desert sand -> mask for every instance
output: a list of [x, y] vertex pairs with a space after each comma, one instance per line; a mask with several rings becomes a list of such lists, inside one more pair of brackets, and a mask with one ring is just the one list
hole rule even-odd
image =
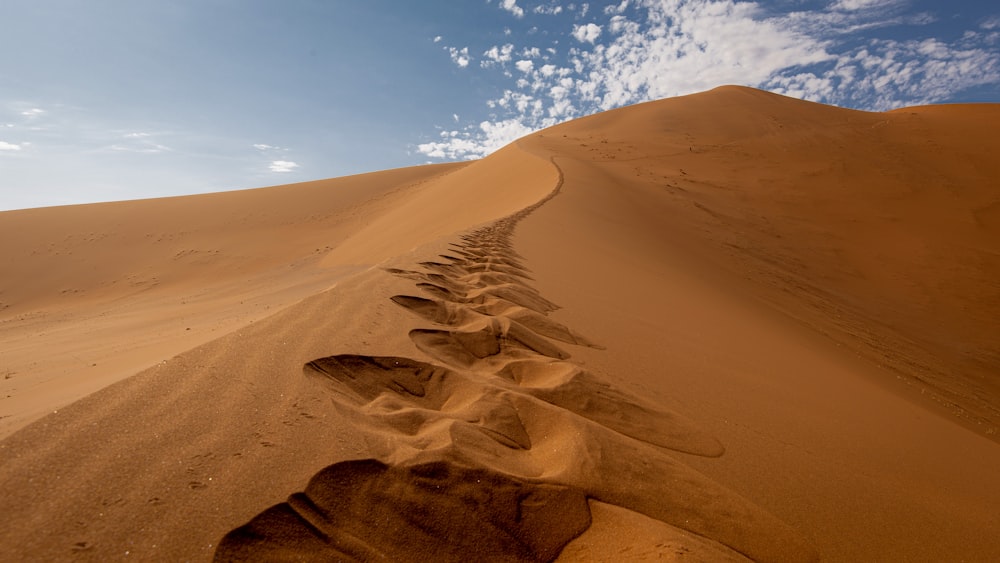
[[704, 561], [1000, 561], [1000, 203], [1000, 104], [927, 106], [869, 114], [732, 86], [597, 114], [532, 134], [479, 161], [408, 168], [309, 183], [207, 195], [5, 212], [0, 215], [0, 550], [2, 560], [79, 560]]

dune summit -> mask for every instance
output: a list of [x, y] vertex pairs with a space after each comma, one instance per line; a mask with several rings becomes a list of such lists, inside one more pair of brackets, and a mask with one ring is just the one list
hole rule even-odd
[[705, 93], [647, 103], [580, 119], [530, 135], [480, 161], [403, 169], [304, 184], [210, 195], [0, 213], [0, 374], [0, 553], [8, 560], [614, 560], [695, 559], [709, 561], [999, 560], [1000, 459], [1000, 162], [1000, 105], [925, 106], [875, 114], [825, 106], [740, 87], [723, 87]]

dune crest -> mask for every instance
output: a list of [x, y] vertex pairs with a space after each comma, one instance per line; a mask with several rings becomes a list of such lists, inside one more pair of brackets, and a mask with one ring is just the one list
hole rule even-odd
[[[529, 310], [540, 316], [557, 308], [527, 284], [528, 271], [511, 247], [510, 238], [518, 222], [528, 215], [532, 208], [472, 232], [445, 257], [449, 275], [392, 268], [388, 272], [411, 280], [433, 279], [436, 283], [415, 284], [434, 296], [445, 294], [458, 313], [437, 302], [430, 319], [448, 329], [413, 329], [407, 334], [419, 349], [447, 367], [408, 358], [341, 355], [317, 359], [305, 365], [304, 373], [330, 391], [339, 410], [352, 409], [386, 435], [387, 448], [376, 457], [391, 468], [436, 466], [449, 473], [461, 474], [471, 468], [462, 490], [494, 487], [494, 479], [478, 480], [483, 471], [532, 480], [641, 513], [669, 525], [707, 538], [755, 560], [813, 560], [817, 555], [783, 523], [668, 456], [659, 448], [712, 457], [723, 454], [721, 444], [676, 414], [646, 405], [567, 362], [571, 356], [505, 314]], [[319, 525], [294, 506], [306, 489], [225, 536], [216, 555], [219, 561], [270, 553], [289, 544], [289, 535], [309, 537], [312, 529], [323, 529], [320, 540], [304, 543], [293, 552], [310, 559], [330, 550], [341, 554], [340, 539], [345, 534], [356, 540], [356, 520]], [[312, 477], [310, 488], [332, 481], [342, 487], [367, 488], [333, 466]], [[439, 532], [436, 543], [423, 546], [429, 539], [407, 543], [411, 553], [449, 554], [450, 533]], [[585, 530], [585, 526], [566, 529], [561, 542], [534, 556], [533, 560], [553, 560], [567, 543]], [[475, 545], [496, 539], [488, 529], [485, 537], [463, 537], [455, 557], [481, 556]], [[384, 552], [379, 534], [356, 545], [359, 561]], [[426, 319], [427, 300], [395, 295], [391, 301]], [[336, 514], [360, 502], [341, 494], [326, 501], [323, 514]], [[439, 489], [422, 507], [455, 502], [450, 491]], [[396, 490], [389, 504], [399, 507], [416, 502], [412, 492]], [[501, 279], [478, 276], [473, 284], [462, 280], [470, 272], [489, 274], [499, 265], [505, 272]], [[558, 517], [539, 525], [550, 530], [564, 530], [567, 522]], [[493, 512], [512, 509], [506, 506], [491, 498], [480, 507]], [[551, 321], [542, 325], [559, 334], [572, 334], [569, 329]], [[521, 297], [516, 304], [502, 298], [512, 294]], [[505, 312], [474, 312], [477, 306]], [[584, 505], [587, 525], [591, 516]], [[468, 322], [457, 326], [455, 318]]]

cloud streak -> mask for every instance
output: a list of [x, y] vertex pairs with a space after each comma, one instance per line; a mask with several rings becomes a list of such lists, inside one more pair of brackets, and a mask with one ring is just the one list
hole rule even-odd
[[281, 173], [285, 173], [290, 172], [294, 170], [300, 166], [296, 162], [283, 160], [275, 160], [270, 163], [269, 170], [272, 172]]

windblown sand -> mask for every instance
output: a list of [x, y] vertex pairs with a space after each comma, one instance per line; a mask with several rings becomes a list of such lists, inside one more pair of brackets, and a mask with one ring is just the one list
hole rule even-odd
[[873, 114], [823, 106], [737, 86], [644, 104], [576, 120], [527, 137], [477, 162], [402, 169], [311, 183], [219, 194], [0, 213], [0, 554], [3, 560], [358, 560], [425, 561], [676, 560], [717, 561], [1000, 560], [1000, 165], [1000, 105], [933, 106]]

